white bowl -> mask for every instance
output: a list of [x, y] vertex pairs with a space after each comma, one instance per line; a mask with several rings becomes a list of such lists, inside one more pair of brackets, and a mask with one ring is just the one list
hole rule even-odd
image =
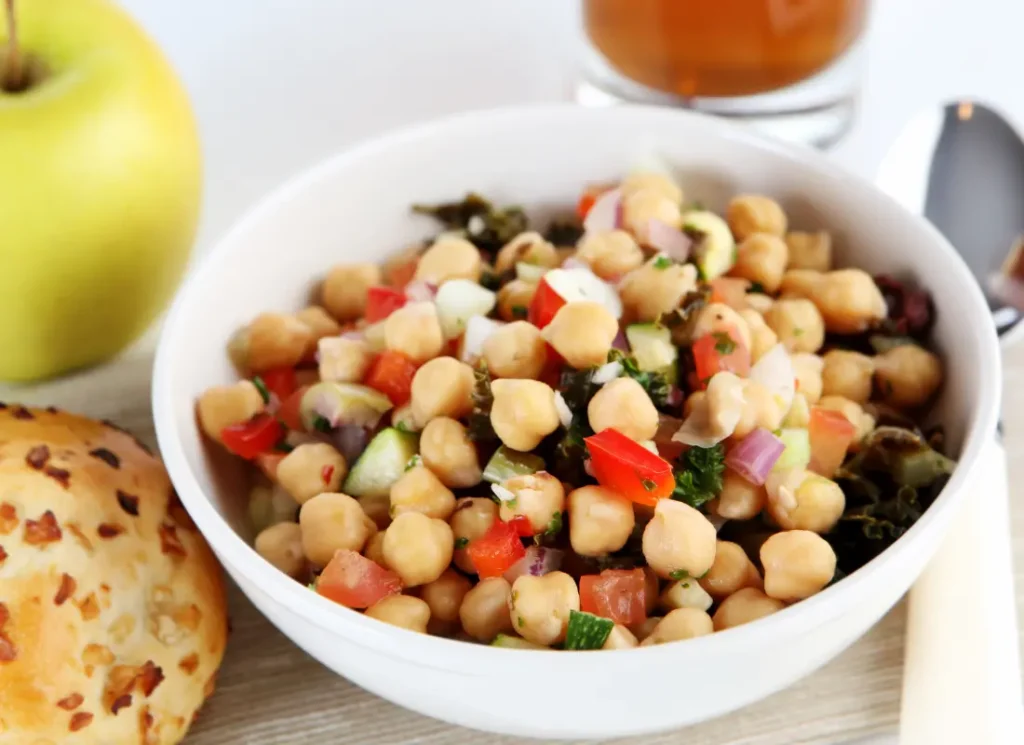
[[[665, 730], [718, 716], [780, 690], [825, 663], [859, 637], [903, 595], [930, 558], [967, 490], [970, 469], [996, 424], [1000, 385], [999, 349], [984, 300], [962, 261], [937, 231], [868, 184], [840, 170], [816, 152], [770, 143], [720, 121], [657, 108], [587, 109], [559, 104], [461, 115], [389, 135], [337, 155], [288, 183], [250, 212], [184, 285], [166, 322], [155, 365], [153, 400], [159, 445], [181, 499], [233, 579], [271, 621], [309, 654], [355, 683], [402, 706], [450, 722], [499, 733], [558, 738], [611, 737]], [[961, 463], [939, 499], [896, 545], [853, 575], [812, 598], [755, 623], [697, 639], [656, 647], [601, 653], [555, 653], [501, 649], [421, 635], [391, 627], [330, 602], [274, 570], [250, 546], [238, 465], [204, 445], [194, 418], [194, 401], [207, 386], [235, 380], [224, 346], [233, 331], [260, 311], [302, 308], [325, 269], [338, 262], [379, 259], [432, 233], [433, 223], [410, 214], [409, 204], [454, 199], [473, 189], [501, 203], [519, 203], [535, 214], [569, 206], [585, 184], [615, 178], [654, 154], [676, 169], [689, 195], [718, 210], [737, 192], [764, 192], [781, 200], [796, 227], [832, 230], [842, 263], [918, 278], [933, 294], [939, 310], [935, 336], [946, 365], [945, 390], [936, 412]]]

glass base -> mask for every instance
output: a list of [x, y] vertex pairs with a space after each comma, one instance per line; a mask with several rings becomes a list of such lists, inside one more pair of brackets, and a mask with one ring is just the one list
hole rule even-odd
[[582, 105], [599, 107], [628, 103], [636, 103], [673, 106], [727, 118], [750, 126], [760, 133], [779, 139], [826, 149], [836, 144], [849, 131], [856, 117], [860, 74], [864, 57], [859, 44], [825, 71], [808, 80], [781, 90], [751, 96], [728, 98], [686, 98], [646, 87], [626, 78], [613, 69], [597, 51], [589, 47], [584, 57], [583, 78], [576, 88], [576, 101]]

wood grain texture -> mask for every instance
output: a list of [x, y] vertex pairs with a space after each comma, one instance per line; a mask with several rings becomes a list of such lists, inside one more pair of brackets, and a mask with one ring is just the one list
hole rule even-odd
[[[334, 675], [288, 641], [232, 585], [230, 600], [233, 629], [217, 692], [201, 714], [186, 743], [190, 745], [276, 745], [288, 743], [330, 743], [334, 745], [472, 745], [483, 742], [505, 745], [533, 742], [514, 738], [494, 738], [426, 718], [393, 706]], [[787, 690], [726, 717], [678, 732], [648, 737], [605, 741], [610, 745], [667, 745], [684, 741], [690, 745], [833, 745], [896, 730], [899, 707], [905, 610], [901, 603], [865, 636], [833, 662]], [[0, 386], [0, 400], [51, 405], [118, 422], [152, 445], [155, 441], [148, 402], [153, 338], [149, 337], [120, 359], [104, 367], [40, 385], [18, 387]], [[1004, 412], [1005, 441], [1010, 458], [1011, 512], [1018, 614], [1024, 619], [1024, 505], [1019, 484], [1024, 483], [1024, 346], [1008, 353], [1005, 362]]]

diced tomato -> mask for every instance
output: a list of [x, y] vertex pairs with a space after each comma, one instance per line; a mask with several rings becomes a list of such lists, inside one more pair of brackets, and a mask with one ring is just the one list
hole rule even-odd
[[658, 500], [670, 496], [676, 485], [671, 464], [614, 429], [607, 429], [585, 439], [593, 474], [600, 485], [635, 503], [654, 506]]
[[386, 395], [396, 407], [401, 406], [409, 401], [411, 394], [411, 384], [418, 367], [414, 361], [400, 352], [388, 350], [378, 355], [371, 365], [364, 382], [368, 386]]
[[742, 377], [749, 374], [751, 362], [750, 350], [744, 345], [738, 332], [730, 328], [712, 332], [697, 339], [692, 346], [696, 375], [701, 387], [706, 389], [707, 381], [716, 373], [724, 371], [732, 372]]
[[811, 454], [809, 469], [830, 479], [843, 462], [855, 434], [855, 427], [841, 412], [812, 406], [808, 425]]
[[402, 290], [410, 282], [415, 274], [418, 264], [418, 257], [413, 257], [405, 261], [401, 261], [385, 268], [385, 278], [389, 286]]
[[226, 427], [221, 432], [221, 438], [224, 445], [229, 451], [246, 459], [251, 460], [260, 454], [271, 450], [284, 434], [284, 430], [280, 422], [271, 414], [264, 412], [256, 415], [247, 422]]
[[552, 320], [559, 309], [567, 303], [550, 285], [543, 276], [539, 281], [529, 307], [527, 316], [530, 323], [539, 328], [543, 328]]
[[259, 375], [268, 391], [276, 395], [279, 401], [283, 401], [296, 390], [297, 384], [296, 372], [294, 368], [288, 367], [281, 367], [268, 370]]
[[279, 407], [277, 411], [277, 416], [289, 429], [297, 431], [304, 431], [300, 413], [301, 400], [306, 391], [311, 386], [305, 385], [297, 389], [287, 397], [282, 399]]
[[374, 323], [385, 319], [393, 312], [406, 304], [408, 297], [400, 290], [392, 287], [378, 286], [368, 288], [365, 318], [368, 323]]
[[580, 578], [580, 607], [582, 611], [608, 618], [619, 624], [628, 625], [643, 622], [646, 618], [646, 583], [643, 569], [638, 568], [631, 570], [603, 570], [600, 575], [585, 575]]
[[258, 454], [254, 459], [257, 466], [269, 479], [276, 482], [277, 474], [277, 468], [281, 461], [285, 457], [286, 453], [279, 451], [271, 451]]
[[747, 307], [745, 296], [750, 284], [749, 280], [733, 277], [718, 277], [710, 281], [712, 291], [711, 302], [724, 304], [738, 311]]
[[584, 220], [598, 198], [602, 194], [610, 188], [606, 185], [592, 185], [585, 190], [578, 201], [576, 209], [576, 214], [580, 221]]
[[387, 596], [400, 593], [402, 589], [402, 583], [398, 575], [354, 551], [340, 548], [334, 555], [317, 579], [315, 586], [317, 593], [333, 601], [350, 608], [362, 609], [371, 606]]
[[470, 542], [466, 550], [469, 558], [480, 578], [500, 576], [525, 554], [525, 549], [522, 544], [516, 526], [496, 519], [487, 532], [482, 536]]
[[518, 515], [508, 522], [513, 526], [520, 537], [531, 537], [536, 533], [528, 517], [524, 515]]

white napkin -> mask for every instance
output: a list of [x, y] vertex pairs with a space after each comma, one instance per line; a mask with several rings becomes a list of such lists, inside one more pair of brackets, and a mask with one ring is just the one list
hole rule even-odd
[[971, 492], [940, 549], [909, 593], [905, 664], [899, 745], [1021, 745], [1024, 741], [1024, 711], [1009, 527], [1009, 499], [1005, 449], [995, 440], [983, 452], [971, 475]]

